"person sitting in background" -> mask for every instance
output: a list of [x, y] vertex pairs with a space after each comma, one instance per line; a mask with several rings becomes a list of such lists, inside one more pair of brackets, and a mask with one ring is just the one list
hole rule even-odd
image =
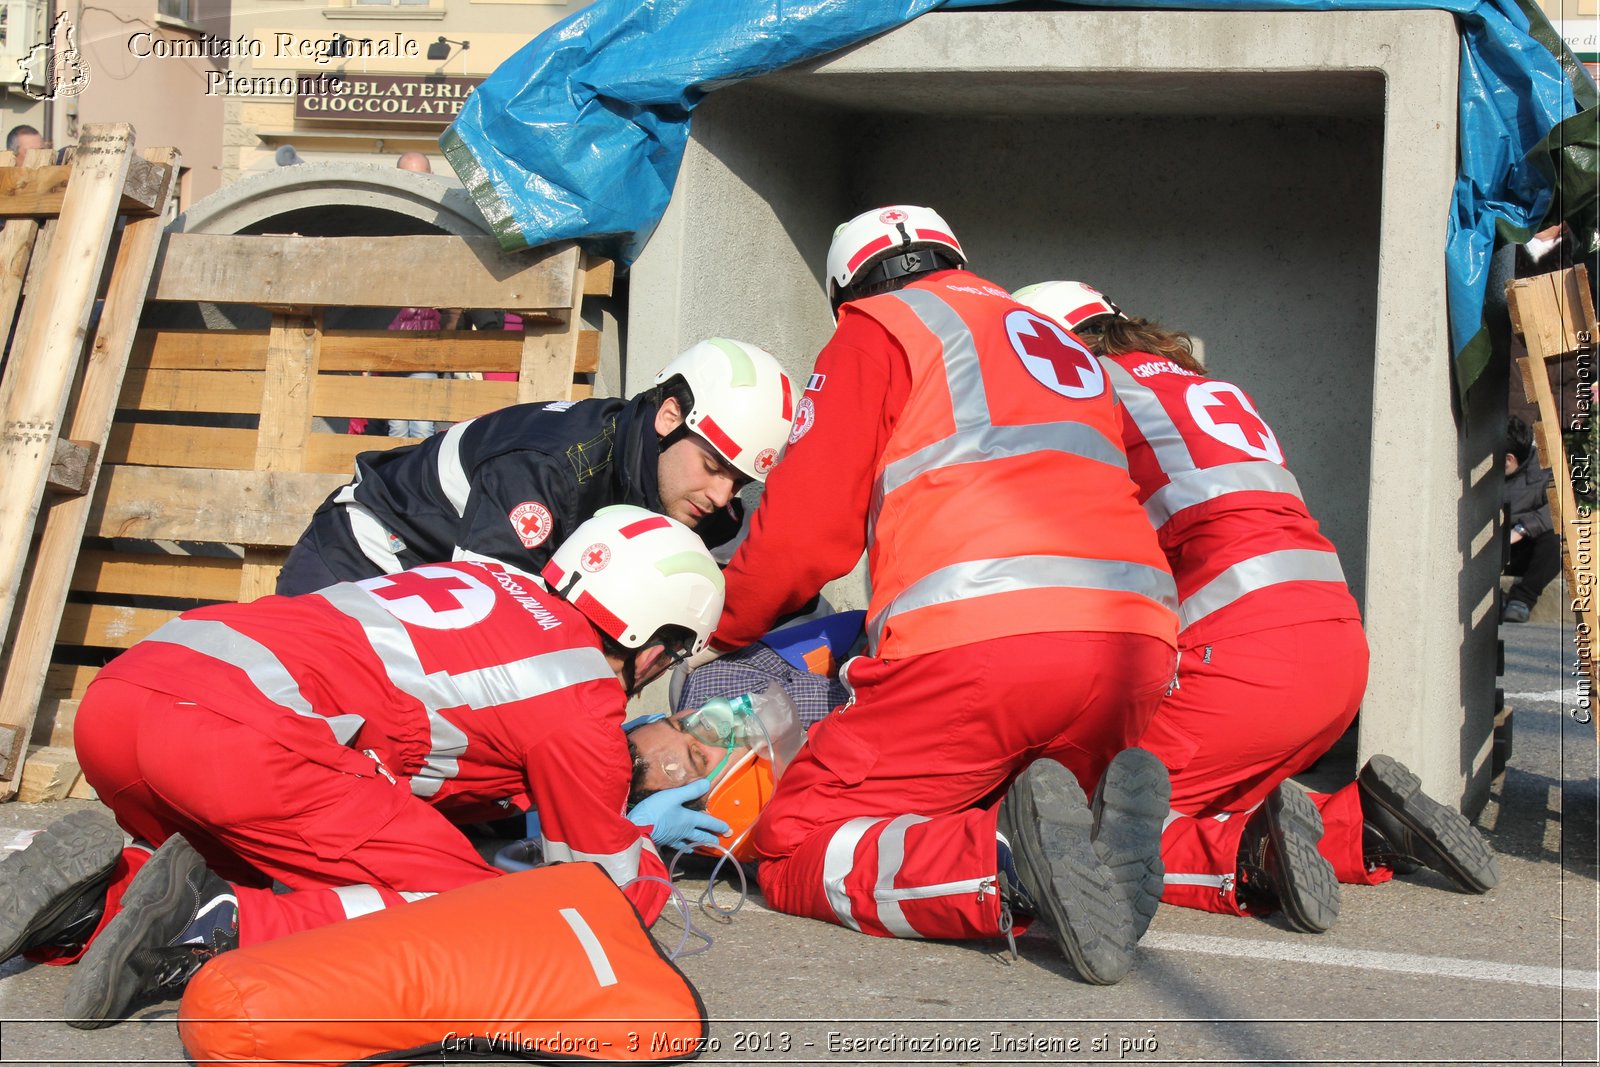
[[1502, 622], [1517, 623], [1527, 622], [1540, 594], [1561, 569], [1559, 536], [1553, 530], [1548, 501], [1548, 489], [1553, 480], [1552, 472], [1541, 465], [1534, 445], [1531, 428], [1520, 418], [1513, 416], [1509, 419], [1504, 459], [1505, 471], [1503, 503], [1507, 533], [1504, 573], [1518, 578], [1508, 594], [1502, 613]]

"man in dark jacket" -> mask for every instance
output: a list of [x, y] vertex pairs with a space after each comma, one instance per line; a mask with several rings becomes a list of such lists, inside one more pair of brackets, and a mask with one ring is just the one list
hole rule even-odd
[[1548, 501], [1548, 490], [1553, 480], [1552, 472], [1542, 467], [1534, 447], [1531, 428], [1520, 418], [1513, 416], [1508, 424], [1503, 502], [1506, 513], [1507, 543], [1506, 562], [1502, 572], [1519, 578], [1508, 594], [1502, 613], [1502, 622], [1522, 623], [1528, 620], [1533, 606], [1546, 586], [1561, 571], [1560, 538], [1553, 529]]
[[788, 438], [797, 393], [773, 356], [753, 345], [718, 338], [699, 343], [674, 359], [656, 378], [656, 386], [632, 398], [515, 405], [456, 425], [416, 445], [358, 455], [355, 480], [334, 492], [318, 509], [281, 570], [276, 592], [287, 596], [457, 558], [489, 558], [536, 573], [573, 529], [607, 505], [630, 504], [668, 515], [694, 528], [711, 547], [730, 539], [740, 526], [735, 494], [746, 481], [763, 481]]

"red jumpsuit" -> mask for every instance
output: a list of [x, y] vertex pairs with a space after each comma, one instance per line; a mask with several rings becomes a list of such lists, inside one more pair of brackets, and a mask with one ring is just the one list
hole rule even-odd
[[[1367, 677], [1368, 649], [1333, 546], [1318, 532], [1274, 435], [1245, 393], [1231, 384], [1195, 374], [1156, 354], [1131, 353], [1103, 360], [1124, 411], [1123, 435], [1138, 493], [1170, 563], [1180, 596], [1179, 685], [1162, 704], [1140, 743], [1162, 759], [1172, 773], [1172, 809], [1162, 842], [1167, 881], [1162, 901], [1212, 911], [1241, 913], [1234, 886], [1238, 846], [1249, 814], [1280, 782], [1309, 766], [1341, 736], [1358, 711]], [[1361, 854], [1361, 814], [1354, 784], [1331, 797], [1317, 797], [1326, 831], [1320, 848], [1343, 881], [1380, 882], [1390, 874], [1366, 871]]]
[[[647, 833], [623, 816], [632, 771], [622, 730], [625, 696], [586, 618], [530, 577], [502, 565], [454, 562], [331, 587], [318, 593], [197, 609], [170, 622], [107, 665], [85, 693], [74, 732], [84, 774], [129, 834], [156, 844], [181, 831], [219, 874], [238, 885], [241, 945], [256, 943], [496, 876], [454, 824], [481, 821], [538, 806], [546, 858], [597, 861], [619, 885], [666, 871]], [[655, 919], [669, 893], [662, 883], [639, 882], [624, 890], [648, 923]], [[273, 878], [295, 891], [275, 896]]]
[[[801, 402], [785, 460], [775, 469], [749, 535], [727, 568], [727, 606], [713, 642], [722, 650], [748, 644], [869, 552], [871, 648], [844, 669], [852, 700], [813, 727], [753, 832], [762, 892], [774, 907], [882, 936], [966, 938], [998, 934], [996, 804], [1013, 777], [1039, 756], [1057, 757], [1091, 789], [1113, 755], [1135, 741], [1172, 678], [1175, 597], [1159, 548], [1138, 507], [1117, 432], [1113, 399], [1095, 362], [1078, 344], [988, 282], [964, 272], [939, 272], [896, 292], [846, 304]], [[1047, 484], [1075, 484], [1078, 494], [1040, 491]]]

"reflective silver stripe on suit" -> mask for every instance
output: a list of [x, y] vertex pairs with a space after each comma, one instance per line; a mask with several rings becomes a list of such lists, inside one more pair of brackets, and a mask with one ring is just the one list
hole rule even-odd
[[264, 698], [301, 716], [327, 722], [335, 742], [345, 746], [364, 724], [362, 716], [351, 714], [325, 716], [318, 713], [304, 696], [295, 678], [272, 651], [254, 639], [216, 620], [185, 619], [180, 617], [171, 620], [149, 635], [145, 640], [179, 645], [242, 670]]
[[1188, 874], [1165, 874], [1163, 878], [1164, 884], [1171, 885], [1190, 885], [1211, 887], [1221, 889], [1230, 876], [1222, 875]]
[[905, 304], [939, 340], [948, 393], [952, 401], [954, 421], [957, 433], [985, 428], [991, 425], [990, 411], [980, 364], [971, 332], [955, 310], [935, 293], [907, 288], [891, 295]]
[[1146, 500], [1144, 507], [1152, 524], [1159, 529], [1176, 514], [1184, 509], [1233, 492], [1258, 491], [1284, 493], [1303, 500], [1297, 480], [1286, 468], [1267, 460], [1251, 460], [1194, 470], [1173, 476], [1169, 482]]
[[363, 884], [334, 887], [331, 889], [338, 897], [346, 919], [352, 919], [385, 909], [386, 905], [379, 891], [372, 886]]
[[1061, 452], [1127, 470], [1127, 459], [1121, 448], [1097, 429], [1084, 423], [1066, 422], [1009, 426], [985, 426], [955, 433], [885, 466], [876, 492], [885, 497], [918, 476], [935, 469], [992, 459], [1009, 458], [1047, 451]]
[[1192, 456], [1181, 434], [1153, 391], [1138, 381], [1125, 369], [1110, 359], [1102, 357], [1101, 362], [1118, 397], [1123, 403], [1126, 417], [1131, 418], [1154, 453], [1160, 468], [1171, 478], [1176, 479], [1180, 474], [1197, 469]]
[[1086, 424], [1074, 422], [1012, 426], [993, 426], [980, 364], [970, 330], [951, 306], [932, 292], [911, 289], [891, 294], [905, 304], [938, 339], [947, 390], [951, 399], [955, 429], [954, 433], [886, 466], [874, 495], [880, 499], [930, 470], [987, 459], [1019, 456], [1046, 450], [1060, 451], [1127, 469], [1126, 458], [1120, 445]]
[[598, 647], [566, 649], [453, 675], [446, 671], [425, 672], [406, 626], [382, 607], [371, 593], [358, 584], [340, 584], [319, 592], [331, 605], [360, 624], [394, 687], [416, 698], [427, 711], [430, 729], [430, 752], [410, 783], [411, 791], [418, 796], [434, 796], [445, 781], [459, 774], [459, 759], [468, 744], [466, 734], [439, 714], [442, 709], [454, 707], [486, 708], [543, 695], [583, 682], [616, 677]]
[[397, 573], [405, 568], [391, 546], [391, 534], [369, 510], [356, 503], [345, 503], [342, 508], [358, 547], [364, 556], [387, 575]]
[[627, 849], [614, 853], [604, 854], [583, 852], [572, 848], [565, 843], [542, 836], [543, 852], [546, 862], [595, 862], [603, 868], [614, 883], [620, 887], [640, 876], [642, 853], [646, 849], [659, 860], [659, 854], [648, 837], [640, 836]]
[[855, 849], [868, 831], [873, 827], [888, 820], [883, 818], [859, 817], [849, 821], [835, 831], [826, 848], [823, 871], [823, 887], [827, 898], [840, 924], [860, 933], [860, 926], [854, 916], [845, 881], [853, 869]]
[[1181, 603], [1178, 610], [1181, 630], [1249, 593], [1273, 585], [1294, 581], [1315, 581], [1344, 582], [1344, 576], [1337, 555], [1331, 551], [1291, 549], [1267, 553], [1241, 561], [1226, 569]]
[[460, 453], [462, 434], [475, 420], [470, 419], [454, 425], [443, 434], [437, 454], [437, 474], [442, 490], [458, 517], [464, 517], [466, 507], [470, 493], [470, 482], [461, 460]]
[[1125, 591], [1140, 595], [1174, 611], [1179, 606], [1172, 576], [1163, 570], [1129, 562], [1056, 556], [1023, 556], [1010, 558], [977, 560], [949, 565], [919, 579], [899, 594], [880, 614], [869, 621], [868, 631], [874, 656], [886, 625], [893, 617], [933, 605], [1013, 591], [1050, 588]]
[[878, 872], [874, 893], [878, 906], [879, 921], [893, 936], [901, 938], [918, 938], [922, 936], [907, 921], [898, 900], [886, 895], [895, 891], [894, 883], [904, 862], [906, 833], [911, 826], [930, 821], [927, 817], [908, 814], [893, 819], [880, 835], [877, 846]]

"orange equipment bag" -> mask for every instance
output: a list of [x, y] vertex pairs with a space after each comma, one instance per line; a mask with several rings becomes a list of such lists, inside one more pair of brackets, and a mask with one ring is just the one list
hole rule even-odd
[[245, 1061], [340, 1065], [371, 1058], [404, 1063], [408, 1057], [481, 1056], [549, 1062], [679, 1062], [695, 1059], [706, 1046], [707, 1026], [704, 1004], [686, 977], [662, 953], [630, 903], [597, 864], [566, 863], [493, 878], [429, 898], [220, 955], [202, 967], [189, 984], [180, 1006], [179, 1033], [187, 1053], [198, 1064]]

